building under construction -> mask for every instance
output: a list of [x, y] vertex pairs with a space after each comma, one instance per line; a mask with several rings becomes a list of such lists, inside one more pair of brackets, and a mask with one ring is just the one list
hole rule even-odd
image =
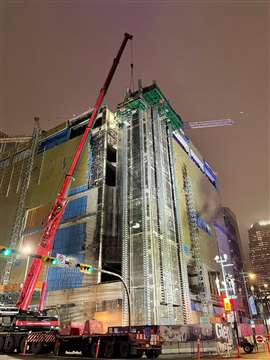
[[[115, 114], [105, 107], [101, 111], [92, 130], [76, 171], [68, 195], [69, 202], [54, 241], [53, 255], [64, 254], [81, 262], [88, 263], [121, 274], [127, 283], [131, 294], [131, 320], [133, 325], [198, 323], [202, 314], [213, 316], [220, 311], [214, 279], [219, 270], [214, 260], [218, 250], [212, 223], [219, 205], [219, 198], [216, 175], [182, 130], [183, 124], [180, 117], [171, 106], [156, 84], [127, 95], [125, 101], [118, 106]], [[31, 138], [8, 138], [4, 133], [0, 149], [0, 197], [1, 205], [0, 228], [0, 244], [23, 248], [29, 245], [32, 249], [37, 245], [47, 216], [63, 180], [91, 110], [48, 131], [42, 131], [36, 126]], [[107, 325], [127, 324], [129, 310], [127, 300], [120, 283], [113, 278], [96, 272], [86, 275], [70, 268], [45, 268], [40, 278], [48, 282], [47, 306], [58, 306], [63, 321], [80, 321], [93, 318], [103, 321], [105, 331]], [[5, 301], [16, 296], [27, 271], [29, 258], [1, 260], [2, 291]]]

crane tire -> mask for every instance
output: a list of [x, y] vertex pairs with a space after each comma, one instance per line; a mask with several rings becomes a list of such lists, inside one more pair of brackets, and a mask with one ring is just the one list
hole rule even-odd
[[132, 355], [131, 358], [138, 359], [142, 357], [144, 352], [143, 350], [139, 349], [138, 348], [136, 354]]
[[31, 353], [35, 354], [39, 354], [41, 352], [42, 348], [42, 343], [40, 342], [34, 342], [32, 343], [31, 344]]
[[90, 357], [92, 358], [96, 358], [96, 351], [97, 345], [97, 341], [93, 341], [90, 346]]
[[252, 353], [253, 349], [253, 346], [250, 344], [245, 344], [243, 347], [244, 352], [250, 354], [248, 353]]
[[128, 358], [130, 353], [130, 347], [129, 343], [125, 341], [121, 341], [120, 343], [119, 341], [119, 354], [120, 358]]
[[4, 336], [0, 336], [0, 352], [3, 352], [5, 341], [5, 337]]
[[7, 336], [5, 341], [4, 348], [4, 352], [8, 354], [10, 354], [14, 352], [15, 348], [15, 340], [13, 336]]
[[18, 349], [19, 354], [20, 353], [24, 353], [25, 344], [26, 340], [26, 337], [24, 336], [20, 339]]
[[112, 341], [106, 341], [104, 345], [104, 357], [107, 358], [112, 358], [114, 354], [114, 345]]

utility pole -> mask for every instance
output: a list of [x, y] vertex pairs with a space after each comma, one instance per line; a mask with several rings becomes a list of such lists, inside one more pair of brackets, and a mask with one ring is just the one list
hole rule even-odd
[[[215, 257], [215, 261], [219, 264], [220, 264], [222, 272], [223, 282], [224, 288], [222, 289], [220, 289], [220, 291], [224, 291], [227, 299], [233, 298], [229, 295], [229, 289], [227, 285], [227, 280], [225, 270], [224, 268], [229, 266], [233, 266], [233, 264], [227, 264], [228, 257], [227, 254], [223, 254], [223, 257], [218, 255]], [[234, 318], [234, 328], [236, 335], [238, 351], [238, 355], [239, 355], [240, 343], [238, 328], [237, 319], [234, 308], [232, 311]], [[236, 292], [235, 291], [234, 287], [229, 288], [234, 291], [232, 292]]]
[[246, 277], [248, 274], [243, 271], [240, 273], [242, 276], [244, 285], [245, 293], [246, 298], [248, 306], [250, 320], [250, 324], [252, 329], [253, 340], [258, 352], [258, 345], [256, 341], [256, 333], [253, 322], [253, 315], [251, 307], [249, 300], [249, 298], [247, 286], [246, 281]]

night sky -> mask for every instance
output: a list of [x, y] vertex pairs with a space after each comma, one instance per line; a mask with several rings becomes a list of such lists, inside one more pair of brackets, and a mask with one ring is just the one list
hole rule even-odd
[[[241, 231], [243, 247], [247, 247], [247, 230], [250, 224], [261, 219], [270, 219], [269, 112], [269, 1], [201, 1], [139, 1], [96, 0], [50, 1], [42, 0], [24, 1], [0, 0], [0, 129], [10, 134], [31, 134], [34, 116], [40, 116], [42, 129], [47, 129], [85, 110], [93, 104], [122, 40], [124, 31], [133, 33], [135, 79], [142, 78], [144, 86], [156, 81], [175, 109], [185, 121], [192, 121], [231, 118], [236, 120], [236, 125], [229, 127], [188, 131], [193, 142], [218, 174], [223, 204], [231, 208], [237, 215]], [[129, 68], [131, 51], [128, 47], [105, 101], [113, 110], [115, 105], [123, 100], [125, 88], [129, 86], [130, 80]]]

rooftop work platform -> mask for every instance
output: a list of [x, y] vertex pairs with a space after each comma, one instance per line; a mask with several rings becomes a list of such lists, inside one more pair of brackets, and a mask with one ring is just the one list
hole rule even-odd
[[152, 85], [142, 88], [135, 92], [130, 94], [128, 100], [123, 103], [119, 104], [117, 110], [118, 115], [125, 115], [132, 111], [136, 109], [140, 109], [142, 110], [146, 108], [146, 104], [152, 107], [157, 107], [159, 115], [169, 124], [170, 124], [173, 130], [183, 128], [183, 122], [179, 114], [178, 115], [171, 106], [169, 102], [160, 89], [154, 82]]

